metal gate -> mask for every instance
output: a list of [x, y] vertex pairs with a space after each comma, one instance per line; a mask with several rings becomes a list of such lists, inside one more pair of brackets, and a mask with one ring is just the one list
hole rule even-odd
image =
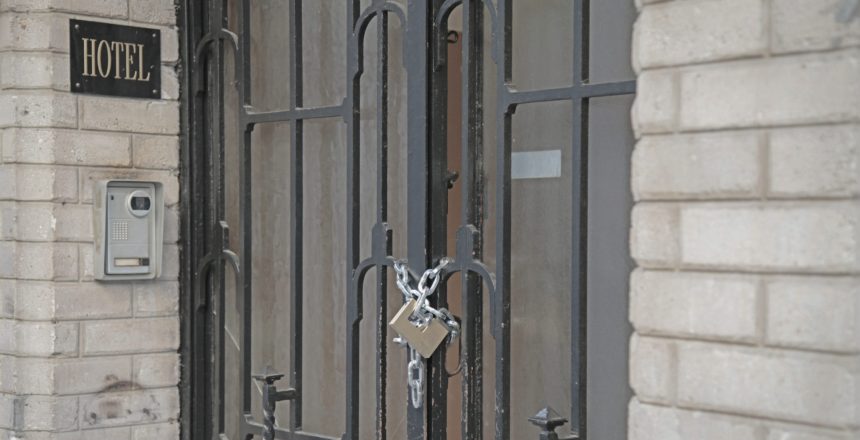
[[[634, 93], [634, 81], [592, 82], [589, 76], [589, 0], [574, 0], [569, 21], [575, 36], [572, 86], [524, 91], [517, 90], [512, 79], [513, 0], [476, 0], [342, 1], [346, 14], [346, 92], [341, 105], [305, 106], [302, 50], [304, 22], [302, 0], [289, 0], [289, 108], [272, 110], [257, 109], [251, 98], [251, 0], [241, 0], [236, 34], [226, 28], [227, 0], [187, 1], [184, 16], [189, 72], [186, 121], [189, 128], [184, 173], [185, 286], [189, 286], [185, 342], [191, 348], [184, 376], [187, 384], [183, 417], [186, 433], [195, 439], [227, 438], [225, 421], [238, 423], [241, 438], [329, 439], [303, 429], [304, 394], [310, 391], [303, 387], [303, 239], [303, 158], [306, 122], [321, 118], [340, 118], [346, 133], [346, 199], [342, 209], [346, 219], [346, 262], [340, 269], [350, 281], [341, 296], [346, 303], [345, 330], [346, 350], [343, 439], [359, 439], [359, 424], [373, 423], [377, 439], [386, 439], [386, 420], [388, 371], [406, 365], [389, 365], [388, 303], [401, 297], [386, 281], [396, 262], [404, 258], [416, 277], [446, 258], [451, 262], [440, 273], [444, 283], [459, 272], [462, 296], [460, 348], [462, 383], [461, 436], [467, 439], [511, 439], [511, 425], [529, 422], [510, 418], [511, 394], [511, 241], [512, 117], [518, 106], [546, 102], [567, 102], [572, 107], [571, 206], [570, 328], [572, 344], [569, 348], [571, 409], [569, 414], [571, 438], [585, 438], [586, 233], [589, 99]], [[252, 371], [252, 241], [251, 226], [256, 194], [251, 175], [252, 132], [259, 123], [288, 122], [290, 133], [289, 167], [290, 185], [290, 326], [288, 371]], [[389, 223], [388, 123], [389, 23], [396, 19], [402, 29], [407, 90], [407, 145], [393, 148], [407, 148], [406, 255], [393, 255], [392, 237], [398, 233]], [[407, 403], [407, 438], [447, 439], [448, 373], [445, 367], [448, 350], [440, 349], [423, 365], [426, 393], [418, 405]], [[360, 254], [361, 171], [359, 164], [362, 98], [375, 100], [377, 138], [375, 219], [370, 253]], [[462, 33], [454, 35], [462, 42], [462, 104], [461, 158], [447, 158], [447, 97], [448, 17], [455, 8], [462, 8]], [[241, 140], [239, 162], [240, 223], [227, 226], [224, 203], [225, 179], [224, 126], [226, 112], [234, 112]], [[234, 282], [243, 329], [241, 371], [229, 375], [225, 363], [225, 284]], [[454, 178], [461, 184], [461, 215], [453, 253], [446, 248], [448, 189]], [[565, 419], [547, 407], [532, 418], [536, 437], [553, 439]], [[493, 123], [497, 129], [494, 145], [485, 145], [484, 79], [495, 76]], [[375, 302], [375, 345], [362, 347], [359, 336], [364, 301]], [[377, 381], [373, 390], [360, 389], [358, 378], [361, 357], [373, 355]], [[375, 67], [379, 84], [375, 97], [362, 97], [359, 82], [364, 70]], [[230, 375], [241, 378], [239, 412], [229, 411], [225, 393]], [[370, 26], [376, 26], [377, 65], [365, 65], [365, 35]], [[376, 421], [362, 420], [358, 410], [362, 393], [375, 393]], [[493, 192], [486, 194], [485, 149], [494, 149]], [[483, 382], [493, 381], [495, 414], [484, 415]], [[374, 294], [364, 295], [363, 280], [369, 271], [377, 272]], [[232, 109], [224, 104], [225, 90], [236, 87], [239, 105]], [[491, 240], [495, 264], [492, 272], [483, 261], [485, 245]], [[444, 287], [429, 299], [435, 308], [448, 306]], [[275, 405], [289, 405], [289, 417], [275, 425]], [[482, 359], [482, 348], [489, 337], [495, 347], [495, 359]], [[224, 81], [227, 55], [233, 59], [233, 84]], [[495, 433], [482, 433], [484, 416], [494, 419]], [[496, 222], [493, 236], [483, 234], [486, 217]], [[491, 54], [495, 70], [484, 71], [484, 52]], [[449, 174], [449, 160], [460, 162], [460, 176]], [[494, 377], [484, 377], [484, 362], [494, 362]], [[229, 242], [228, 226], [237, 229], [239, 242]], [[253, 412], [253, 400], [262, 398], [261, 411]], [[484, 212], [487, 197], [492, 198], [493, 212]], [[482, 332], [486, 312], [491, 334]]]

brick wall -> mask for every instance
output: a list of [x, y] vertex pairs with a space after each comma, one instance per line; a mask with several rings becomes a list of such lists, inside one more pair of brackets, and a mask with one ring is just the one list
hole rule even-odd
[[[178, 265], [178, 144], [179, 122], [178, 85], [175, 69], [178, 58], [178, 37], [173, 0], [0, 0], [0, 438], [77, 440], [90, 439], [133, 440], [178, 438]], [[155, 179], [165, 185], [166, 205], [164, 274], [158, 282], [102, 283], [93, 282], [92, 181], [105, 178]], [[162, 37], [162, 101], [123, 99], [69, 94], [68, 18], [90, 19], [160, 28]]]
[[631, 383], [636, 395], [630, 404], [629, 439], [840, 440], [860, 439], [860, 143], [860, 16], [848, 22], [836, 21], [843, 0], [640, 0], [633, 50], [639, 89], [633, 112], [638, 141], [633, 158], [634, 209], [631, 248], [638, 265], [631, 279], [631, 320], [636, 329], [631, 344]]

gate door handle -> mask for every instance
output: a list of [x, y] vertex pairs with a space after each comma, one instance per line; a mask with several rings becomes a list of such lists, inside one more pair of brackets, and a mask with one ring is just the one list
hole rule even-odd
[[262, 398], [264, 430], [263, 435], [263, 440], [274, 440], [275, 436], [275, 411], [277, 402], [285, 400], [293, 400], [299, 397], [299, 393], [293, 387], [278, 392], [275, 382], [283, 378], [285, 374], [270, 372], [267, 368], [267, 372], [260, 374], [252, 375], [253, 379], [261, 383], [262, 387]]

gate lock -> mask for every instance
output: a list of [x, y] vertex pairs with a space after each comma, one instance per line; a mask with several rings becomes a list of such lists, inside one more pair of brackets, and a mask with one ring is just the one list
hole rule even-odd
[[395, 261], [393, 265], [397, 274], [396, 283], [404, 297], [404, 305], [389, 324], [399, 334], [393, 341], [407, 347], [409, 359], [408, 366], [408, 383], [410, 390], [410, 398], [413, 408], [419, 408], [423, 405], [426, 377], [424, 358], [430, 358], [447, 336], [449, 343], [460, 334], [460, 324], [454, 315], [445, 308], [435, 309], [426, 298], [435, 292], [443, 276], [442, 271], [452, 260], [443, 257], [435, 268], [427, 269], [418, 280], [416, 288], [411, 285], [413, 277], [404, 261]]

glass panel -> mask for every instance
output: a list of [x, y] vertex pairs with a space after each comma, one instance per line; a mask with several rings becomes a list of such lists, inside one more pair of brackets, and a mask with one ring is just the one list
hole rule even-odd
[[568, 101], [519, 106], [513, 122], [512, 197], [511, 348], [512, 352], [511, 409], [511, 438], [534, 438], [538, 432], [526, 419], [548, 404], [563, 414], [570, 409], [570, 340], [571, 188], [573, 173], [570, 156], [571, 144], [572, 107]]
[[[246, 379], [240, 375], [244, 349], [242, 343], [243, 339], [242, 300], [235, 288], [235, 278], [229, 269], [226, 273], [224, 287], [225, 327], [224, 404], [225, 410], [224, 421], [225, 431], [230, 439], [239, 438], [242, 416], [242, 394]], [[225, 196], [224, 205], [225, 213], [224, 217], [230, 228], [229, 240], [231, 248], [241, 255], [241, 238], [239, 228], [239, 211], [238, 202], [241, 196], [239, 187], [240, 147], [241, 140], [239, 130], [237, 130], [238, 116], [236, 109], [238, 105], [238, 96], [235, 87], [230, 86], [236, 79], [234, 75], [236, 62], [235, 54], [226, 44], [223, 52], [225, 57], [223, 86], [224, 98], [224, 137], [223, 148], [224, 190]], [[240, 25], [236, 19], [239, 13], [239, 1], [231, 0], [228, 5], [229, 29], [237, 33]]]
[[346, 253], [346, 220], [342, 214], [345, 201], [345, 182], [346, 170], [344, 152], [346, 147], [345, 126], [339, 118], [305, 122], [304, 167], [304, 266], [303, 270], [304, 296], [302, 335], [304, 349], [303, 358], [303, 430], [337, 437], [343, 433], [345, 378], [343, 374], [345, 359], [345, 326], [346, 306], [344, 293], [348, 282], [343, 264]]
[[631, 50], [633, 23], [636, 17], [635, 3], [627, 0], [602, 0], [590, 2], [591, 13], [590, 36], [590, 77], [592, 83], [631, 80], [635, 78], [631, 63]]
[[518, 90], [529, 90], [560, 87], [572, 85], [572, 50], [574, 42], [574, 33], [572, 28], [573, 16], [573, 0], [530, 0], [513, 2], [513, 80]]
[[347, 94], [346, 61], [348, 27], [346, 18], [348, 3], [341, 0], [303, 1], [303, 48], [304, 107], [340, 105]]
[[630, 187], [630, 160], [633, 144], [629, 113], [633, 96], [593, 99], [590, 106], [590, 116], [588, 264], [588, 394], [587, 398], [589, 438], [600, 440], [626, 437], [627, 405], [632, 394], [628, 385], [628, 345], [631, 329], [628, 320], [628, 281], [633, 265], [629, 255], [628, 237], [632, 202]]
[[[282, 0], [255, 0], [251, 2], [250, 24], [251, 28], [250, 78], [252, 82], [251, 103], [258, 110], [283, 110], [289, 107], [290, 92], [289, 87], [289, 62], [290, 52], [289, 35], [290, 29], [289, 2]], [[230, 0], [234, 3], [242, 3], [238, 0]]]
[[[264, 372], [268, 368], [281, 373], [289, 373], [290, 343], [290, 282], [292, 275], [290, 269], [290, 197], [291, 191], [289, 167], [290, 161], [290, 126], [286, 123], [257, 125], [252, 135], [252, 147], [253, 251], [252, 269], [249, 273], [252, 278], [252, 375]], [[287, 420], [287, 404], [277, 405], [276, 415], [283, 426]], [[259, 405], [260, 395], [255, 391], [253, 398], [256, 419], [261, 420], [262, 409]], [[290, 381], [288, 377], [276, 384], [282, 388], [289, 387]], [[256, 381], [253, 388], [259, 391]]]

